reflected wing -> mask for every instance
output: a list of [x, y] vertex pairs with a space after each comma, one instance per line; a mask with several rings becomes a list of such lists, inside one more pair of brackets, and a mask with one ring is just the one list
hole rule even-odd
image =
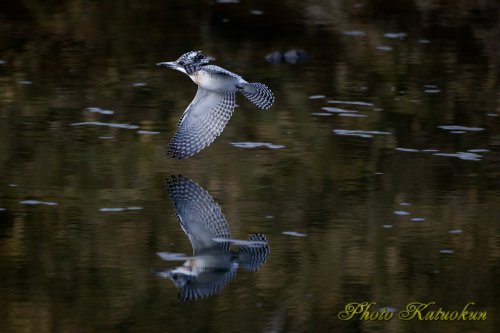
[[241, 267], [249, 271], [255, 271], [259, 270], [261, 266], [265, 263], [269, 254], [270, 250], [266, 237], [262, 234], [252, 234], [249, 239], [250, 242], [256, 242], [253, 245], [241, 246], [238, 253], [238, 261]]
[[186, 110], [180, 120], [176, 131], [168, 147], [168, 152], [172, 157], [182, 159], [193, 155], [209, 145], [223, 130], [233, 113], [235, 106], [235, 93], [233, 92], [223, 94], [210, 91], [199, 87], [195, 97]]
[[229, 251], [229, 243], [214, 242], [213, 238], [230, 238], [230, 232], [228, 224], [219, 206], [206, 191], [187, 177], [179, 176], [178, 177], [172, 176], [167, 182], [166, 188], [175, 206], [177, 218], [192, 244], [194, 255], [197, 255], [201, 250], [209, 248], [218, 247]]
[[197, 278], [187, 281], [179, 290], [179, 298], [181, 302], [197, 300], [217, 294], [222, 291], [229, 282], [233, 280], [236, 275], [236, 266], [233, 266], [230, 270], [223, 272], [208, 272], [200, 274]]

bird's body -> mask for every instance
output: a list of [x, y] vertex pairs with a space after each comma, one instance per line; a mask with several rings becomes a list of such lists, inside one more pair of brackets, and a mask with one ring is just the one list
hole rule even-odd
[[235, 92], [240, 92], [259, 108], [264, 109], [270, 108], [274, 100], [272, 92], [266, 85], [259, 83], [249, 83], [240, 76], [221, 67], [213, 65], [208, 65], [209, 59], [198, 51], [192, 51], [183, 55], [174, 62], [162, 62], [157, 65], [168, 67], [179, 71], [189, 76], [193, 82], [198, 85], [198, 90], [193, 100], [185, 111], [180, 120], [175, 134], [169, 145], [169, 153], [174, 157], [185, 158], [193, 155], [210, 144], [222, 131], [231, 117], [235, 107]]
[[195, 83], [201, 88], [218, 93], [237, 92], [244, 84], [249, 83], [240, 76], [224, 69], [218, 66], [212, 65], [207, 65], [190, 75], [189, 76], [193, 81]]

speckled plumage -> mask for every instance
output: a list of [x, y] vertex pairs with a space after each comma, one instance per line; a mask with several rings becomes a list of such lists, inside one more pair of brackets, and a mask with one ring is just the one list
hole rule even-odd
[[257, 271], [267, 259], [270, 250], [265, 236], [261, 234], [252, 234], [249, 239], [249, 243], [239, 247], [238, 251], [232, 251], [230, 247], [231, 243], [229, 226], [220, 207], [204, 189], [186, 177], [180, 176], [172, 176], [167, 182], [165, 187], [170, 196], [175, 208], [177, 218], [182, 228], [190, 240], [193, 250], [193, 255], [186, 260], [182, 266], [157, 273], [162, 277], [169, 278], [179, 290], [179, 300], [184, 301], [192, 301], [219, 293], [234, 278], [239, 267], [243, 268], [249, 271]]
[[168, 151], [171, 156], [180, 159], [192, 156], [213, 142], [218, 135], [222, 132], [233, 113], [235, 106], [235, 93], [240, 92], [255, 105], [262, 109], [269, 109], [275, 100], [271, 90], [265, 85], [261, 83], [249, 83], [240, 76], [216, 65], [209, 65], [209, 59], [199, 51], [191, 51], [184, 54], [174, 62], [164, 62], [159, 64], [182, 72], [189, 76], [198, 86], [196, 95], [183, 114], [178, 124], [176, 132], [168, 147]]

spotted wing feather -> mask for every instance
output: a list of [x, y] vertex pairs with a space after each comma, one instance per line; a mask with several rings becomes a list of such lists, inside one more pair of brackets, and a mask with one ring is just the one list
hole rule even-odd
[[178, 124], [177, 130], [168, 147], [168, 152], [172, 157], [181, 159], [189, 157], [195, 154], [213, 142], [218, 135], [222, 132], [231, 117], [235, 107], [235, 96], [234, 92], [229, 92], [224, 94], [211, 91], [198, 87], [197, 93], [195, 97], [184, 113]]
[[265, 84], [259, 83], [246, 83], [243, 87], [242, 92], [247, 99], [251, 101], [254, 105], [261, 109], [269, 109], [272, 105], [274, 101], [274, 96], [272, 92]]
[[193, 248], [194, 256], [203, 250], [216, 247], [228, 250], [230, 244], [223, 242], [217, 242], [212, 239], [217, 238], [227, 239], [230, 238], [230, 231], [229, 226], [220, 207], [212, 198], [209, 193], [187, 177], [179, 176], [173, 176], [167, 180], [166, 189], [170, 196], [175, 207], [177, 219], [190, 240]]

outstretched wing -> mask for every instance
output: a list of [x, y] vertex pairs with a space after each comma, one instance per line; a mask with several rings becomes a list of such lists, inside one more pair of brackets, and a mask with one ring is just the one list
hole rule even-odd
[[230, 232], [228, 224], [218, 204], [212, 198], [209, 193], [188, 178], [183, 176], [173, 176], [167, 180], [166, 189], [170, 196], [174, 204], [177, 218], [188, 237], [192, 245], [194, 255], [205, 249], [217, 247], [221, 248], [225, 250], [229, 250], [230, 243], [214, 241], [214, 238], [219, 238], [226, 239], [230, 238]]
[[232, 115], [235, 107], [235, 92], [229, 92], [224, 94], [211, 91], [198, 87], [196, 95], [180, 119], [177, 129], [168, 147], [168, 151], [171, 156], [180, 159], [190, 157], [204, 148], [214, 141], [217, 136], [221, 133]]

